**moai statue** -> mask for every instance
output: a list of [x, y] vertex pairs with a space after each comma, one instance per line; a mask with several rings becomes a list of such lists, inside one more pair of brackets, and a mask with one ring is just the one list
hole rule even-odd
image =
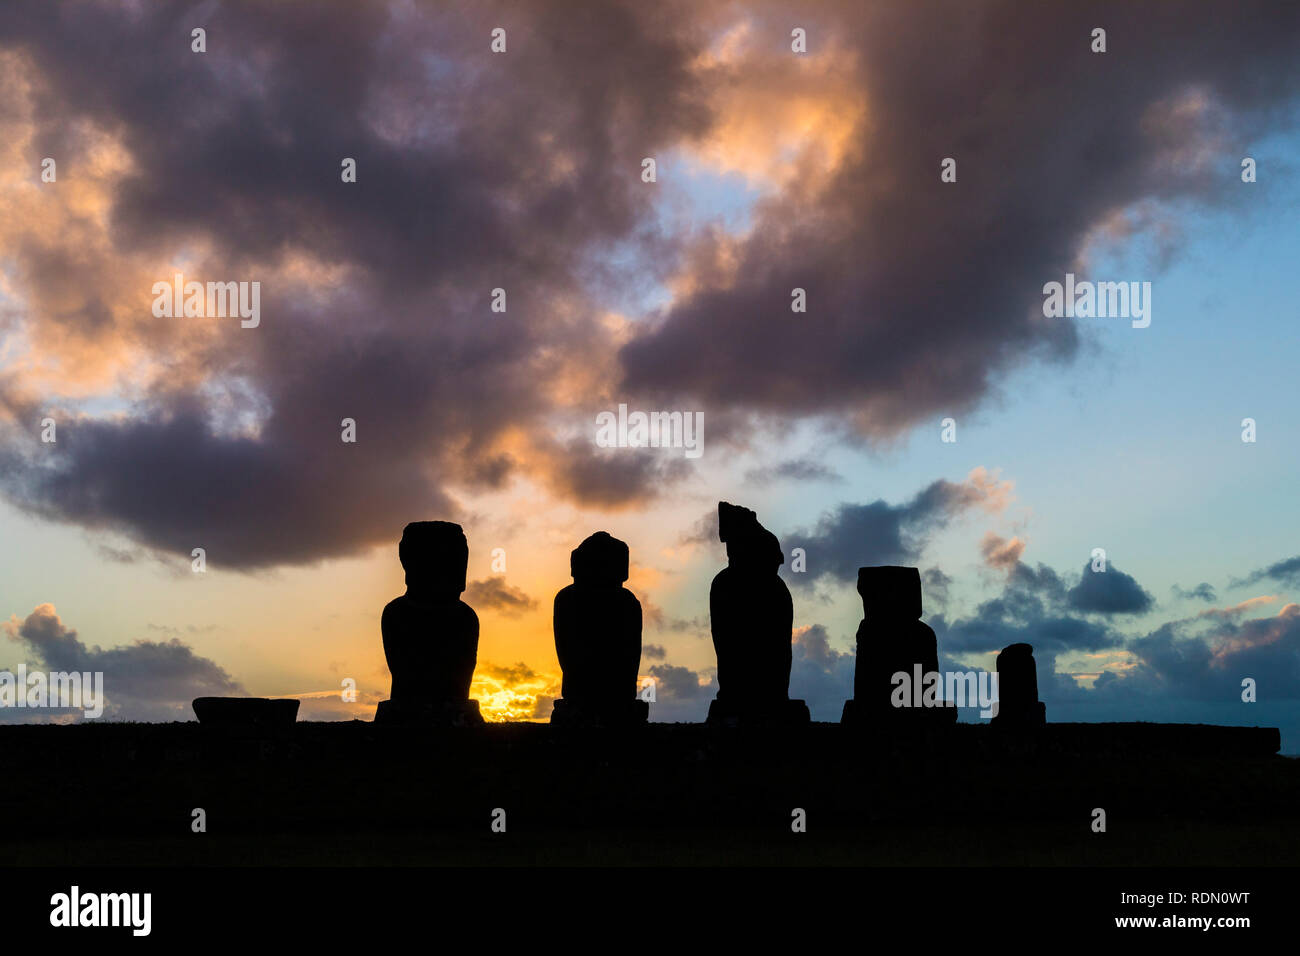
[[717, 660], [718, 694], [709, 711], [709, 723], [731, 726], [800, 724], [809, 722], [808, 708], [802, 700], [790, 700], [788, 695], [792, 658], [793, 607], [790, 592], [777, 572], [785, 559], [777, 538], [759, 524], [754, 511], [725, 502], [719, 502], [719, 538], [726, 544], [728, 566], [716, 575], [709, 590], [711, 627]]
[[927, 696], [925, 687], [943, 679], [940, 673], [935, 632], [920, 620], [923, 608], [919, 570], [908, 566], [860, 567], [857, 588], [864, 604], [864, 617], [858, 628], [853, 700], [845, 702], [842, 723], [874, 726], [886, 721], [892, 726], [922, 726], [955, 722], [956, 708], [941, 699], [941, 685]]
[[407, 524], [399, 544], [399, 559], [406, 574], [406, 593], [390, 602], [382, 611], [381, 626], [384, 651], [392, 679], [390, 699], [379, 704], [375, 722], [463, 726], [482, 723], [478, 702], [468, 697], [476, 660], [480, 624], [474, 610], [459, 599], [466, 586], [468, 545], [460, 525], [442, 521], [423, 521]]
[[1032, 645], [1025, 643], [1017, 643], [1008, 646], [1001, 651], [996, 660], [999, 700], [991, 723], [997, 726], [1010, 727], [1024, 727], [1045, 725], [1045, 704], [1038, 700], [1036, 668]]
[[637, 682], [642, 646], [642, 608], [636, 596], [623, 585], [629, 574], [629, 551], [626, 544], [604, 532], [596, 532], [571, 552], [571, 572], [574, 582], [556, 593], [553, 622], [557, 654], [563, 672], [562, 697], [555, 701], [550, 723], [560, 726], [612, 727], [646, 723], [650, 704], [637, 698]]

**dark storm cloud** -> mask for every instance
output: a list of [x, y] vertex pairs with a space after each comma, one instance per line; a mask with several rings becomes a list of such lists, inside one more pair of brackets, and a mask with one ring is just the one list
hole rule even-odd
[[[602, 4], [575, 15], [564, 5], [327, 4], [226, 4], [207, 11], [207, 53], [190, 52], [191, 19], [163, 6], [8, 4], [0, 15], [0, 50], [22, 57], [36, 93], [34, 140], [71, 176], [84, 151], [68, 137], [86, 124], [112, 131], [130, 154], [131, 169], [113, 191], [106, 247], [164, 264], [180, 252], [198, 255], [186, 278], [264, 281], [261, 326], [251, 331], [232, 323], [195, 351], [168, 356], [168, 325], [149, 314], [148, 285], [137, 291], [148, 347], [177, 364], [176, 381], [155, 382], [124, 416], [61, 421], [56, 455], [14, 430], [0, 444], [0, 484], [14, 503], [48, 518], [119, 531], [147, 546], [179, 553], [205, 546], [215, 566], [246, 568], [347, 554], [396, 537], [411, 517], [451, 517], [460, 511], [447, 486], [491, 490], [524, 473], [563, 496], [614, 507], [652, 496], [683, 464], [643, 453], [593, 456], [591, 443], [552, 438], [553, 388], [588, 356], [614, 348], [590, 294], [624, 274], [609, 262], [610, 249], [658, 248], [638, 165], [643, 155], [703, 128], [708, 117], [686, 68], [696, 48], [670, 5]], [[14, 253], [19, 285], [32, 294], [70, 282], [93, 288], [108, 267], [94, 252], [33, 243]], [[88, 341], [110, 317], [33, 314], [33, 322], [60, 321]], [[0, 381], [0, 401], [22, 422], [42, 408]], [[508, 54], [489, 53], [490, 29], [508, 28]], [[358, 183], [340, 182], [341, 158], [357, 159]], [[489, 312], [490, 291], [507, 289], [507, 313]], [[340, 442], [341, 419], [356, 419], [357, 444]], [[501, 447], [506, 435], [527, 435], [523, 456]]]
[[76, 631], [64, 625], [52, 604], [44, 604], [35, 608], [22, 622], [14, 618], [3, 626], [9, 638], [27, 651], [47, 670], [58, 672], [103, 672], [104, 716], [111, 719], [147, 721], [192, 719], [191, 700], [201, 696], [247, 695], [243, 687], [214, 661], [195, 654], [192, 648], [176, 639], [161, 642], [145, 641], [105, 649], [83, 643]]
[[[799, 189], [765, 203], [735, 255], [734, 281], [705, 279], [695, 293], [672, 304], [649, 331], [621, 350], [628, 387], [654, 394], [690, 395], [713, 406], [741, 405], [777, 413], [844, 413], [865, 435], [880, 436], [972, 406], [1012, 367], [1032, 357], [1069, 358], [1078, 347], [1078, 333], [1069, 319], [1043, 320], [1043, 285], [1069, 271], [1090, 232], [1115, 214], [1145, 200], [1218, 200], [1238, 195], [1241, 151], [1273, 122], [1283, 122], [1300, 89], [1300, 6], [1277, 2], [1189, 8], [1159, 3], [922, 2], [818, 6], [809, 59], [841, 43], [850, 48], [835, 69], [857, 71], [864, 116], [841, 167], [821, 192]], [[787, 20], [780, 7], [757, 5], [762, 56], [735, 69], [789, 69]], [[1107, 29], [1109, 52], [1091, 53], [1090, 31], [1099, 24]], [[808, 313], [791, 314], [791, 291], [807, 289]], [[940, 183], [940, 161], [956, 158], [957, 182]]]
[[1121, 571], [1112, 564], [1108, 565], [1104, 571], [1092, 571], [1090, 563], [1084, 563], [1081, 579], [1066, 595], [1070, 607], [1080, 611], [1107, 614], [1130, 614], [1143, 613], [1151, 609], [1154, 603], [1152, 596], [1131, 576]]

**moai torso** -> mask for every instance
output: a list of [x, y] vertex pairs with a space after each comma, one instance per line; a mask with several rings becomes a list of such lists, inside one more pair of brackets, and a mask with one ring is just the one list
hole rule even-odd
[[577, 705], [601, 705], [635, 699], [642, 644], [642, 607], [633, 593], [621, 585], [628, 578], [629, 562], [627, 544], [601, 531], [583, 541], [571, 554], [571, 571], [575, 581], [555, 595], [553, 623], [557, 655], [563, 672], [562, 699]]
[[896, 686], [894, 675], [902, 671], [914, 685], [916, 678], [916, 665], [920, 664], [922, 676], [938, 672], [937, 640], [933, 630], [921, 621], [921, 597], [919, 573], [916, 568], [894, 567], [868, 567], [859, 569], [858, 589], [864, 603], [864, 616], [857, 631], [857, 654], [854, 683], [854, 698], [858, 706], [872, 712], [892, 712], [891, 698]]
[[554, 628], [557, 654], [563, 672], [562, 697], [581, 703], [597, 703], [609, 700], [627, 700], [635, 697], [641, 652], [642, 608], [636, 597], [624, 587], [586, 586], [574, 583], [564, 588], [556, 596], [554, 607]]
[[467, 699], [476, 663], [479, 623], [474, 611], [458, 597], [464, 591], [468, 554], [467, 544], [461, 526], [446, 522], [417, 522], [407, 525], [399, 546], [399, 557], [406, 572], [407, 592], [385, 606], [381, 619], [382, 641], [392, 680], [391, 699], [397, 704], [420, 704]]
[[715, 576], [710, 591], [711, 626], [717, 661], [718, 698], [733, 701], [773, 702], [787, 699], [792, 661], [792, 636], [793, 608], [790, 592], [782, 579], [776, 574], [751, 574], [728, 567]]
[[459, 599], [424, 603], [408, 593], [391, 601], [384, 609], [381, 619], [381, 628], [386, 659], [392, 678], [390, 698], [401, 703], [433, 702], [468, 698], [476, 661], [479, 632], [479, 622], [473, 609]]
[[922, 676], [938, 672], [937, 640], [932, 628], [918, 620], [868, 616], [861, 621], [857, 633], [857, 659], [854, 682], [854, 698], [872, 708], [891, 709], [891, 697], [896, 686], [894, 675], [901, 672], [907, 674], [910, 681], [915, 682], [915, 666], [920, 663]]
[[790, 592], [777, 572], [784, 558], [777, 538], [760, 525], [752, 511], [722, 502], [719, 507], [719, 536], [727, 544], [728, 566], [716, 575], [710, 589], [710, 620], [717, 661], [718, 699], [729, 703], [772, 705], [788, 699], [792, 654], [793, 607]]

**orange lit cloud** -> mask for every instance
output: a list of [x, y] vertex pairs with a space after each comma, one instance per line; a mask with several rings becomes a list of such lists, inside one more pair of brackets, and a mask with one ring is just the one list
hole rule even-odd
[[1009, 540], [1002, 538], [990, 530], [985, 535], [981, 542], [980, 549], [986, 563], [993, 568], [1003, 570], [1013, 570], [1021, 559], [1027, 542], [1018, 537], [1014, 537]]

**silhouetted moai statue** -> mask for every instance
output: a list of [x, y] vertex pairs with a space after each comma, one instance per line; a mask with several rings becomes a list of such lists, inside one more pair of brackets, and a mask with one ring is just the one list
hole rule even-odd
[[381, 702], [375, 716], [376, 722], [460, 725], [482, 723], [478, 702], [468, 697], [476, 662], [480, 623], [473, 609], [459, 599], [466, 586], [468, 545], [460, 525], [442, 521], [423, 521], [407, 524], [399, 544], [399, 559], [406, 573], [407, 592], [389, 603], [382, 612], [381, 625], [384, 651], [392, 677], [390, 700]]
[[[841, 722], [866, 725], [890, 721], [891, 725], [924, 726], [955, 721], [956, 708], [941, 700], [942, 706], [916, 706], [917, 702], [924, 704], [926, 674], [940, 675], [935, 632], [920, 620], [922, 609], [920, 574], [917, 568], [896, 566], [860, 567], [857, 588], [864, 605], [864, 617], [858, 628], [853, 700], [846, 702]], [[908, 680], [900, 683], [897, 674], [905, 674]], [[896, 705], [901, 698], [906, 706]], [[941, 696], [940, 686], [934, 696]]]
[[1015, 643], [1004, 648], [999, 654], [996, 661], [999, 700], [996, 713], [992, 720], [993, 724], [1003, 726], [1037, 726], [1045, 724], [1045, 704], [1039, 701], [1035, 662], [1032, 645], [1025, 643]]
[[596, 532], [571, 552], [571, 572], [574, 582], [556, 593], [553, 622], [557, 654], [563, 672], [562, 697], [555, 701], [550, 722], [559, 726], [618, 726], [647, 722], [650, 704], [637, 698], [637, 682], [642, 645], [642, 608], [636, 596], [623, 586], [629, 575], [629, 551], [626, 544], [604, 532]]
[[719, 502], [719, 537], [726, 545], [729, 566], [716, 575], [709, 590], [711, 627], [717, 660], [718, 693], [709, 710], [709, 723], [731, 725], [808, 723], [810, 714], [804, 701], [788, 699], [792, 658], [793, 607], [790, 592], [777, 572], [785, 559], [777, 538], [759, 523], [753, 510]]

